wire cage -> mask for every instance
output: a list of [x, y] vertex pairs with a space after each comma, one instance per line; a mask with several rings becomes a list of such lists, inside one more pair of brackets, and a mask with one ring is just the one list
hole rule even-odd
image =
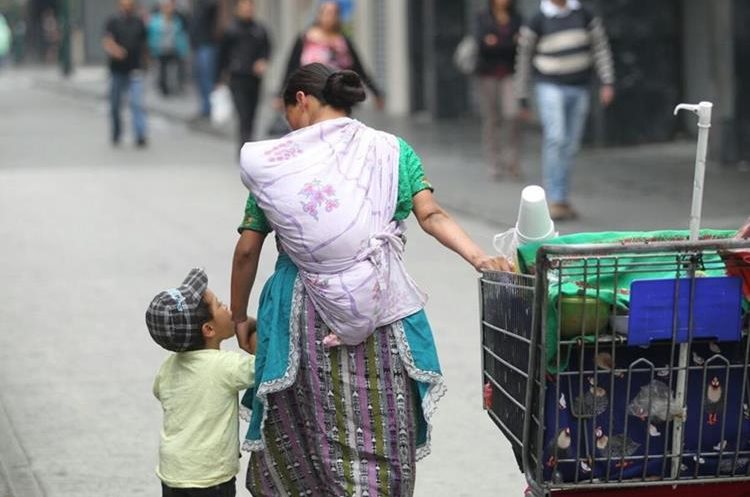
[[640, 243], [607, 245], [542, 246], [537, 252], [534, 276], [505, 273], [487, 273], [480, 279], [482, 342], [483, 396], [487, 413], [511, 443], [518, 460], [536, 496], [555, 491], [750, 481], [750, 383], [747, 372], [750, 359], [747, 304], [750, 276], [750, 242], [712, 240], [703, 242]]

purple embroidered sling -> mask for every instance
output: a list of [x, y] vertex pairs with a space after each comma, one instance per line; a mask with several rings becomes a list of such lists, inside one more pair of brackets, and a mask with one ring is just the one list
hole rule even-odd
[[351, 118], [339, 118], [322, 122], [296, 131], [280, 139], [248, 143], [243, 147], [241, 157], [241, 177], [277, 234], [281, 246], [298, 267], [301, 280], [318, 313], [331, 330], [344, 343], [350, 345], [361, 343], [377, 328], [397, 321], [422, 309], [427, 298], [407, 273], [403, 261], [403, 224], [393, 220], [398, 194], [399, 143], [395, 136], [372, 129]]

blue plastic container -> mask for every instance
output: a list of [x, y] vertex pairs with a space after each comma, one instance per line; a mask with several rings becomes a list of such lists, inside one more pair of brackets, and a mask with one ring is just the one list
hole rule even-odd
[[739, 341], [741, 337], [741, 318], [742, 308], [741, 279], [734, 277], [707, 277], [695, 278], [648, 280], [635, 281], [631, 284], [630, 309], [628, 328], [628, 346], [642, 346], [658, 340], [672, 340], [676, 296], [678, 301], [677, 310], [677, 325], [676, 342], [687, 343], [690, 314], [689, 303], [691, 296], [691, 285], [695, 283], [695, 292], [693, 306], [693, 327], [691, 335], [694, 338], [712, 338], [718, 341]]

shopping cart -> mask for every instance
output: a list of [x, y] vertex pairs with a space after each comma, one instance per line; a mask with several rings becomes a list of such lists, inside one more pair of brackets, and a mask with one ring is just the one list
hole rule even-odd
[[[738, 250], [750, 251], [750, 243], [731, 240], [685, 241], [672, 242], [542, 246], [536, 253], [535, 276], [510, 273], [487, 273], [480, 279], [484, 402], [490, 417], [510, 441], [535, 496], [560, 491], [608, 491], [640, 487], [641, 494], [645, 487], [716, 483], [741, 483], [739, 493], [731, 494], [728, 486], [721, 487], [721, 494], [750, 496], [750, 340], [741, 279], [733, 275], [750, 271], [750, 264], [732, 254]], [[690, 361], [681, 365], [684, 352]]]
[[723, 239], [700, 240], [700, 218], [712, 103], [704, 101], [696, 105], [680, 104], [674, 111], [688, 110], [698, 115], [698, 140], [689, 237], [603, 240], [596, 243], [564, 245], [558, 240], [521, 256], [528, 274], [485, 273], [480, 281], [483, 389], [484, 406], [493, 421], [510, 441], [520, 468], [524, 472], [534, 496], [572, 492], [584, 495], [662, 496], [680, 491], [680, 497], [717, 493], [723, 497], [750, 496], [750, 327], [747, 313], [750, 296], [750, 257], [738, 257], [737, 251], [750, 252], [750, 242]]

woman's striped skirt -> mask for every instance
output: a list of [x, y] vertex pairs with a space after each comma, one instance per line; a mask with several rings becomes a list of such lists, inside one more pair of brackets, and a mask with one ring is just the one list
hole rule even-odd
[[418, 395], [402, 361], [393, 325], [380, 328], [359, 346], [325, 348], [321, 341], [329, 332], [314, 310], [310, 301], [306, 297], [301, 316], [299, 367], [294, 384], [285, 390], [268, 394], [266, 418], [263, 428], [264, 449], [251, 453], [247, 476], [247, 487], [253, 496], [345, 496], [394, 497], [411, 496], [414, 491], [417, 429]]

